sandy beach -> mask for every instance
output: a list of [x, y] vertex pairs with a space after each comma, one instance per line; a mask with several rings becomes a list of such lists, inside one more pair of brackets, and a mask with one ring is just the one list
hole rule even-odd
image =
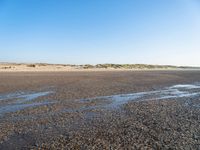
[[58, 0], [25, 0], [19, 1], [0, 0], [0, 150], [200, 150], [200, 43], [200, 1], [196, 0], [159, 0], [144, 1], [124, 0]]
[[131, 64], [129, 67], [130, 68], [125, 68], [125, 65], [121, 65], [121, 67], [120, 68], [120, 64], [108, 64], [90, 65], [74, 65], [56, 64], [49, 64], [41, 63], [31, 64], [25, 63], [27, 64], [21, 63], [0, 63], [0, 72], [62, 72], [83, 71], [87, 71], [91, 72], [92, 71], [129, 71], [148, 70], [184, 70], [191, 69], [189, 70], [200, 69], [198, 68], [179, 68], [175, 66], [165, 66], [149, 65], [137, 64], [131, 68]]
[[125, 71], [117, 71], [83, 72], [0, 72], [0, 137], [0, 149], [128, 149], [199, 149], [200, 137], [199, 117], [200, 111], [199, 107], [200, 103], [199, 99], [200, 95], [200, 71], [139, 71], [135, 72]]

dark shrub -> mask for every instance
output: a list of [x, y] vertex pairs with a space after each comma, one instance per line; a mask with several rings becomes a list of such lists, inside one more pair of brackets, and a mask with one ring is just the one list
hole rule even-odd
[[27, 67], [36, 67], [36, 65], [34, 64], [31, 64], [27, 65]]

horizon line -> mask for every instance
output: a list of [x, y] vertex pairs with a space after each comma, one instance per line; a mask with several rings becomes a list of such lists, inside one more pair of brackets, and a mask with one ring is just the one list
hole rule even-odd
[[94, 64], [88, 63], [77, 64], [63, 63], [56, 63], [40, 62], [0, 62], [0, 64], [39, 64], [54, 65], [73, 65], [77, 66], [90, 65], [94, 66], [99, 65], [104, 65], [108, 64], [117, 65], [146, 65], [159, 66], [163, 66], [178, 67], [187, 67], [196, 68], [200, 68], [200, 66], [184, 65], [177, 65], [161, 64], [153, 64], [149, 63], [151, 64], [145, 63], [98, 63]]

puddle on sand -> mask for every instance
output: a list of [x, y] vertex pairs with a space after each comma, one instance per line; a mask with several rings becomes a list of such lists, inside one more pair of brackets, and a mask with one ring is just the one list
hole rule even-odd
[[176, 85], [169, 87], [173, 89], [173, 88], [178, 89], [176, 88], [181, 89], [179, 88], [186, 89], [199, 89], [200, 87], [199, 85], [183, 84], [184, 85], [178, 84], [180, 85]]
[[[81, 103], [82, 107], [73, 109], [67, 108], [62, 111], [65, 112], [84, 112], [100, 109], [113, 109], [118, 108], [122, 105], [127, 103], [130, 101], [140, 101], [157, 100], [168, 99], [185, 98], [183, 97], [193, 98], [197, 96], [200, 96], [200, 84], [178, 84], [180, 85], [176, 85], [168, 87], [158, 90], [142, 92], [133, 93], [127, 94], [123, 94], [107, 96], [102, 96], [93, 98], [83, 99], [78, 100], [75, 102]], [[24, 109], [28, 107], [34, 107], [38, 106], [51, 104], [55, 102], [42, 101], [44, 102], [35, 102], [33, 101], [40, 97], [49, 95], [50, 94], [54, 92], [50, 91], [43, 91], [45, 92], [24, 93], [26, 92], [13, 93], [5, 95], [0, 95], [0, 101], [4, 102], [1, 104], [0, 102], [0, 115], [11, 112], [15, 112]], [[96, 104], [92, 106], [88, 106], [91, 102]], [[199, 103], [198, 106], [196, 107], [199, 107]]]
[[[98, 101], [105, 100], [110, 101], [110, 103], [108, 104], [102, 105], [98, 107], [101, 108], [110, 108], [108, 109], [116, 108], [122, 105], [127, 103], [127, 102], [135, 100], [136, 101], [141, 101], [156, 100], [169, 99], [176, 98], [191, 97], [200, 96], [200, 85], [188, 84], [178, 84], [180, 85], [176, 85], [159, 90], [152, 91], [142, 92], [127, 94], [114, 95], [108, 96], [104, 96], [86, 99], [82, 99], [79, 101], [84, 102], [90, 102], [100, 100]], [[191, 90], [195, 90], [195, 92], [193, 91]], [[198, 93], [197, 91], [198, 89]], [[96, 105], [95, 107], [97, 107]]]
[[0, 115], [2, 115], [6, 113], [14, 112], [30, 107], [34, 107], [42, 105], [45, 105], [53, 103], [54, 102], [40, 102], [36, 103], [32, 103], [24, 104], [8, 105], [0, 108]]
[[[200, 96], [200, 85], [187, 84], [177, 85], [176, 85], [164, 88], [159, 90], [142, 92], [133, 93], [127, 94], [123, 94], [107, 96], [102, 96], [91, 98], [74, 100], [79, 103], [82, 103], [84, 106], [77, 108], [73, 109], [69, 108], [63, 109], [62, 112], [67, 112], [71, 113], [76, 112], [86, 112], [86, 116], [88, 111], [89, 112], [91, 113], [89, 116], [93, 113], [95, 113], [91, 111], [95, 110], [108, 109], [108, 110], [112, 109], [116, 109], [130, 101], [142, 101], [157, 100], [170, 99], [185, 98], [183, 97], [193, 98], [197, 96]], [[199, 105], [191, 105], [189, 106], [195, 107], [199, 107]], [[91, 106], [89, 104], [92, 103], [96, 103], [95, 105]]]
[[15, 112], [24, 109], [28, 107], [34, 107], [43, 105], [47, 105], [52, 103], [54, 102], [43, 101], [45, 102], [32, 102], [35, 100], [40, 97], [49, 95], [50, 94], [54, 92], [48, 91], [44, 91], [46, 92], [41, 92], [27, 93], [23, 92], [7, 94], [8, 95], [0, 95], [0, 100], [6, 102], [1, 105], [0, 106], [0, 115], [4, 115], [6, 113]]
[[19, 99], [19, 103], [22, 102], [22, 103], [24, 102], [33, 100], [39, 97], [48, 95], [49, 94], [53, 93], [54, 92], [46, 91], [48, 92], [43, 92], [27, 93], [23, 92], [13, 93], [8, 94], [0, 95], [0, 99], [1, 101], [4, 100]]
[[54, 92], [50, 92], [48, 91], [46, 92], [41, 92], [29, 94], [19, 96], [18, 98], [21, 98], [16, 102], [19, 103], [25, 103], [29, 101], [31, 101], [40, 97], [49, 95], [50, 94]]

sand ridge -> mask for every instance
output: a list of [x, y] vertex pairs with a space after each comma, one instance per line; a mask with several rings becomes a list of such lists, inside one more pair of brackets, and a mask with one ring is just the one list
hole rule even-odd
[[53, 72], [51, 71], [56, 72], [54, 71], [60, 72], [65, 71], [63, 72], [74, 71], [128, 71], [147, 70], [176, 70], [195, 69], [199, 69], [197, 68], [188, 68], [172, 66], [153, 65], [135, 64], [129, 64], [125, 65], [119, 64], [107, 64], [87, 65], [73, 65], [59, 64], [55, 64], [37, 63], [33, 64], [23, 63], [0, 63], [0, 72]]

